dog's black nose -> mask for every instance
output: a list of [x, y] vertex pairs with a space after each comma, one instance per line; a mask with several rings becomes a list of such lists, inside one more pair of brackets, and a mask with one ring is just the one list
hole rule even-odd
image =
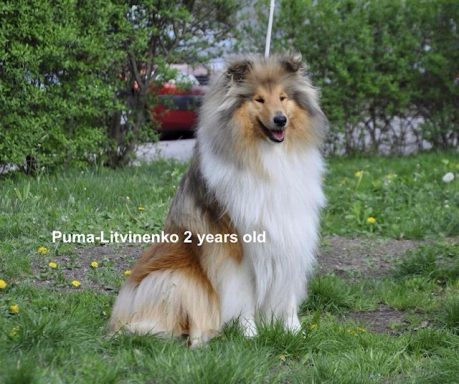
[[284, 127], [286, 125], [287, 119], [283, 114], [276, 114], [273, 120], [275, 124], [279, 127]]

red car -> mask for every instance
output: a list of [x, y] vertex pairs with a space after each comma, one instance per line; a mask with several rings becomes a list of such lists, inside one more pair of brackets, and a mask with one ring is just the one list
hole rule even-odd
[[152, 107], [151, 111], [153, 119], [161, 124], [159, 130], [161, 133], [184, 132], [192, 132], [196, 126], [197, 122], [197, 113], [202, 97], [205, 93], [205, 86], [200, 84], [198, 80], [192, 75], [187, 75], [180, 72], [175, 80], [165, 82], [159, 92], [160, 103]]

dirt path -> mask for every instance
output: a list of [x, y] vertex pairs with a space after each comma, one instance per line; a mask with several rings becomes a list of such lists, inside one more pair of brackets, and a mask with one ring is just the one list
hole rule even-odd
[[[114, 294], [120, 282], [125, 278], [123, 272], [132, 268], [135, 261], [140, 255], [143, 247], [139, 246], [99, 246], [95, 247], [77, 248], [72, 252], [51, 259], [38, 255], [32, 266], [35, 281], [37, 285], [45, 286], [60, 290], [73, 290], [69, 285], [69, 281], [76, 280], [81, 282], [81, 288], [87, 288], [101, 292]], [[408, 250], [413, 249], [420, 245], [420, 241], [361, 238], [354, 239], [337, 236], [328, 236], [323, 238], [318, 258], [318, 274], [325, 274], [331, 273], [356, 282], [363, 277], [368, 278], [382, 278]], [[342, 315], [343, 320], [352, 320], [370, 330], [377, 332], [393, 333], [392, 323], [404, 323], [404, 313], [389, 307], [382, 305], [374, 311], [360, 312], [349, 312]], [[51, 270], [48, 265], [48, 261], [55, 261], [58, 265], [58, 270]], [[94, 269], [89, 265], [94, 261], [98, 261], [98, 268]]]
[[345, 277], [359, 277], [363, 275], [367, 277], [379, 277], [387, 273], [394, 265], [408, 250], [416, 248], [420, 243], [419, 241], [409, 240], [378, 239], [362, 238], [349, 238], [338, 236], [328, 236], [323, 239], [318, 257], [319, 273], [334, 273], [337, 275]]
[[139, 146], [136, 151], [136, 160], [135, 165], [139, 162], [151, 162], [160, 159], [174, 159], [180, 162], [185, 162], [191, 159], [193, 150], [196, 140], [194, 139], [183, 139], [181, 140], [171, 140], [159, 141], [155, 143], [147, 143]]
[[[328, 236], [323, 238], [319, 253], [317, 257], [318, 263], [318, 270], [319, 274], [333, 273], [343, 277], [358, 278], [363, 275], [367, 277], [379, 277], [387, 273], [397, 260], [409, 250], [417, 247], [421, 242], [410, 240], [402, 240], [359, 238], [352, 239], [339, 236]], [[116, 246], [102, 246], [77, 248], [72, 252], [51, 259], [58, 263], [66, 279], [73, 279], [84, 281], [88, 272], [92, 270], [89, 264], [93, 261], [97, 261], [101, 267], [106, 267], [113, 271], [122, 272], [131, 268], [145, 247], [132, 245], [126, 246], [120, 245]], [[39, 272], [43, 267], [47, 267], [46, 258], [39, 256], [32, 265], [33, 272]]]
[[[115, 284], [110, 284], [110, 274], [123, 278], [123, 272], [130, 269], [142, 252], [143, 246], [122, 245], [112, 246], [104, 246], [76, 248], [71, 252], [52, 258], [37, 256], [31, 266], [38, 284], [42, 285], [55, 286], [55, 280], [54, 272], [59, 273], [61, 282], [76, 280], [81, 281], [85, 287], [98, 290], [115, 290]], [[358, 279], [363, 276], [376, 278], [384, 276], [408, 250], [415, 248], [419, 245], [420, 241], [361, 238], [347, 238], [339, 236], [326, 236], [322, 241], [319, 253], [317, 257], [318, 262], [317, 266], [319, 274], [333, 273], [344, 278]], [[48, 265], [49, 260], [58, 263], [58, 270], [52, 272]], [[90, 265], [92, 261], [97, 261], [99, 265], [96, 272]]]

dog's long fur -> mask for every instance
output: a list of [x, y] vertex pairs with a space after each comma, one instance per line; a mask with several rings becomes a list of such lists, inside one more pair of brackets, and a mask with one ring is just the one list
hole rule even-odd
[[[326, 126], [326, 120], [319, 106], [317, 93], [306, 76], [299, 56], [276, 56], [268, 59], [250, 57], [232, 62], [212, 83], [201, 108], [196, 147], [190, 168], [183, 178], [167, 217], [164, 232], [180, 234], [181, 240], [176, 244], [156, 244], [147, 249], [134, 267], [132, 274], [121, 290], [114, 306], [110, 324], [111, 331], [122, 329], [140, 334], [189, 335], [191, 345], [198, 345], [218, 333], [224, 324], [238, 318], [246, 336], [256, 335], [255, 319], [281, 320], [287, 329], [295, 331], [300, 328], [296, 307], [305, 299], [307, 278], [312, 269], [318, 240], [319, 212], [325, 201], [321, 185], [321, 180], [324, 167], [320, 149]], [[238, 242], [197, 244], [196, 234], [238, 234]], [[266, 243], [245, 243], [241, 241], [242, 235], [253, 232], [266, 233]], [[275, 115], [287, 117], [286, 126], [280, 127], [272, 121]], [[186, 242], [184, 231], [192, 231], [192, 243]]]

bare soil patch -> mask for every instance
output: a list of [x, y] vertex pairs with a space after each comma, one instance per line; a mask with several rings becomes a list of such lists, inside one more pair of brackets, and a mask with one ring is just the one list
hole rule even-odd
[[367, 277], [379, 277], [387, 273], [408, 250], [416, 248], [422, 242], [411, 240], [377, 239], [365, 238], [349, 238], [338, 236], [328, 236], [323, 239], [318, 258], [319, 273], [332, 273], [344, 277], [359, 277], [363, 275]]
[[[76, 248], [72, 251], [53, 257], [38, 256], [31, 265], [38, 285], [62, 287], [74, 280], [80, 281], [84, 287], [94, 289], [108, 291], [117, 289], [118, 279], [111, 284], [109, 277], [110, 273], [122, 279], [124, 271], [131, 269], [145, 247], [132, 245], [121, 245], [113, 246], [106, 245], [102, 246]], [[322, 274], [331, 273], [347, 278], [372, 277], [380, 277], [387, 273], [407, 251], [416, 247], [421, 243], [419, 241], [363, 238], [347, 238], [339, 236], [328, 236], [323, 239], [318, 258], [318, 272]], [[51, 270], [48, 265], [49, 260], [58, 263], [58, 270]], [[96, 270], [90, 267], [91, 261], [95, 261], [100, 265]], [[61, 279], [55, 279], [58, 273]]]
[[[125, 278], [123, 272], [132, 268], [135, 262], [142, 252], [144, 247], [140, 246], [126, 246], [122, 245], [112, 246], [101, 246], [77, 248], [72, 251], [56, 257], [37, 257], [34, 261], [32, 267], [37, 285], [45, 286], [61, 290], [68, 290], [75, 289], [69, 283], [75, 279], [81, 282], [81, 289], [90, 289], [113, 294], [118, 290], [120, 284]], [[348, 238], [337, 236], [328, 236], [323, 239], [318, 258], [318, 272], [322, 274], [333, 273], [344, 278], [357, 279], [363, 276], [378, 278], [389, 272], [395, 264], [407, 251], [420, 245], [420, 241], [361, 238]], [[405, 321], [403, 312], [382, 305], [377, 310], [362, 312], [350, 312], [342, 316], [344, 320], [351, 320], [371, 331], [394, 334], [407, 327], [409, 323]], [[49, 260], [58, 263], [58, 269], [54, 270], [48, 266]], [[97, 268], [90, 267], [93, 260], [99, 264]]]
[[[80, 288], [88, 288], [100, 291], [117, 291], [120, 281], [125, 278], [124, 272], [131, 269], [137, 258], [142, 254], [143, 246], [105, 246], [77, 248], [71, 252], [56, 256], [49, 257], [37, 256], [32, 263], [32, 270], [34, 274], [37, 285], [58, 288], [71, 288], [71, 281], [78, 280], [81, 284]], [[48, 264], [51, 260], [59, 265], [57, 269], [51, 269]], [[99, 264], [97, 268], [90, 267], [93, 260]]]
[[367, 330], [379, 333], [387, 333], [395, 335], [398, 334], [409, 326], [409, 322], [405, 320], [405, 316], [403, 312], [394, 309], [386, 305], [382, 305], [374, 311], [361, 311], [351, 312], [343, 316], [343, 320], [351, 320], [358, 324], [362, 325]]

